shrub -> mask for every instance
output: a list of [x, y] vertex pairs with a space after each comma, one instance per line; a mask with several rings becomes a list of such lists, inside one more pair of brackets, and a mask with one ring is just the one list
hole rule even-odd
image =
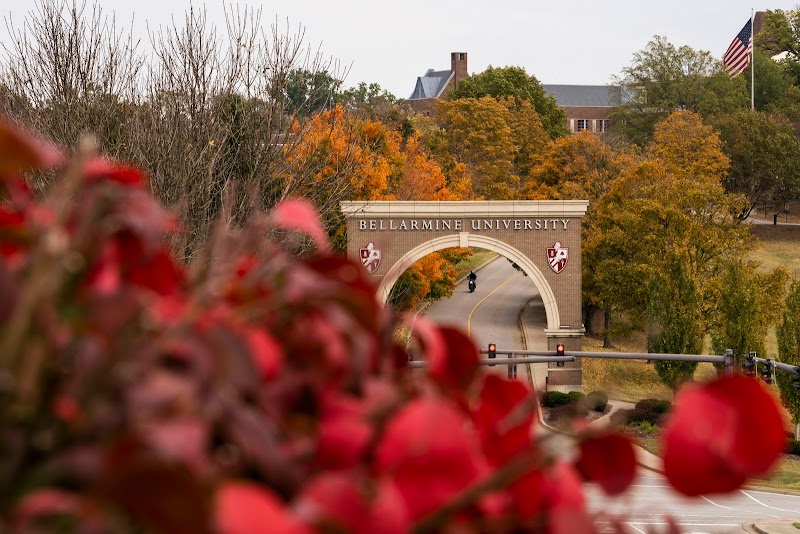
[[621, 426], [646, 422], [657, 427], [661, 422], [664, 415], [649, 411], [635, 408], [633, 409], [625, 409], [614, 412], [611, 416], [611, 422], [616, 425]]
[[571, 403], [578, 403], [584, 396], [583, 392], [577, 391], [572, 391], [567, 393], [568, 398]]
[[785, 450], [786, 454], [800, 455], [800, 442], [792, 438], [787, 440], [786, 444], [786, 448]]
[[659, 399], [642, 399], [636, 403], [635, 408], [641, 410], [652, 412], [658, 414], [664, 414], [669, 412], [672, 406], [670, 401]]
[[602, 413], [606, 410], [608, 403], [608, 397], [606, 393], [601, 391], [592, 391], [586, 395], [586, 401], [588, 409], [598, 412]]
[[567, 405], [573, 402], [568, 393], [557, 391], [549, 391], [544, 393], [541, 402], [544, 407], [550, 408]]

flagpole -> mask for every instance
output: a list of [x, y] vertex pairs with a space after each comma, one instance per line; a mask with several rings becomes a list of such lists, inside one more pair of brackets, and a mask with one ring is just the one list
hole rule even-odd
[[751, 70], [751, 110], [754, 110], [754, 45], [755, 32], [754, 23], [754, 19], [753, 8], [751, 8], [751, 34], [750, 38], [751, 42], [750, 58]]

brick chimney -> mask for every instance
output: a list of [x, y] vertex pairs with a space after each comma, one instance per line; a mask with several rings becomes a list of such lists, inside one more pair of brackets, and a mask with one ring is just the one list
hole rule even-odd
[[468, 77], [467, 62], [467, 52], [453, 52], [451, 55], [451, 69], [454, 73], [454, 88], [457, 88], [460, 80]]

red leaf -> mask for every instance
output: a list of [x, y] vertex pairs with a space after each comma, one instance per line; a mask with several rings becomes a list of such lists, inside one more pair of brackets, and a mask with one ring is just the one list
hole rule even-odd
[[247, 328], [247, 338], [253, 360], [259, 372], [261, 379], [267, 381], [273, 380], [278, 374], [281, 368], [283, 360], [283, 352], [279, 343], [270, 335], [261, 329]]
[[131, 283], [140, 287], [150, 289], [162, 296], [176, 295], [182, 287], [186, 278], [185, 270], [176, 264], [169, 254], [163, 248], [148, 258], [141, 258], [137, 265], [132, 266], [128, 276]]
[[404, 534], [411, 531], [411, 525], [408, 515], [408, 511], [404, 504], [402, 496], [395, 485], [390, 481], [383, 479], [378, 483], [376, 496], [373, 505], [373, 532], [376, 534]]
[[677, 491], [690, 496], [712, 493], [733, 491], [742, 485], [749, 477], [766, 473], [782, 453], [785, 437], [781, 416], [775, 401], [758, 381], [741, 375], [726, 375], [704, 385], [688, 385], [677, 394], [673, 412], [664, 431], [664, 468], [667, 479]]
[[624, 492], [634, 480], [636, 473], [636, 459], [633, 445], [628, 437], [613, 431], [604, 431], [598, 434], [587, 434], [581, 437], [579, 445], [580, 453], [576, 466], [579, 472], [587, 479], [598, 483], [608, 495], [614, 495]]
[[142, 434], [146, 436], [147, 442], [166, 457], [186, 464], [196, 472], [204, 474], [208, 463], [207, 453], [209, 441], [209, 426], [207, 422], [199, 418], [184, 417], [184, 418], [172, 418], [161, 421], [154, 421], [142, 426]]
[[478, 351], [471, 339], [455, 327], [440, 327], [439, 332], [445, 345], [445, 351], [432, 354], [428, 361], [429, 365], [429, 374], [434, 381], [442, 387], [443, 391], [452, 398], [457, 399], [463, 398], [470, 388], [479, 368], [479, 358]]
[[44, 516], [63, 515], [70, 515], [77, 516], [80, 509], [80, 501], [79, 497], [72, 493], [57, 489], [51, 489], [47, 488], [35, 491], [25, 496], [17, 505], [14, 510], [14, 515], [15, 521], [24, 523], [33, 520], [38, 517]]
[[87, 183], [92, 183], [106, 180], [129, 186], [139, 187], [143, 186], [146, 180], [145, 175], [138, 169], [134, 167], [120, 164], [104, 158], [94, 158], [86, 163], [84, 170], [84, 178]]
[[121, 285], [119, 245], [115, 240], [111, 240], [104, 243], [101, 248], [99, 256], [95, 262], [88, 270], [85, 281], [86, 288], [94, 295], [109, 295], [118, 291]]
[[328, 473], [320, 476], [308, 483], [297, 500], [296, 505], [297, 512], [306, 522], [322, 526], [319, 530], [325, 531], [328, 526], [332, 524], [339, 526], [333, 531], [344, 531], [356, 534], [372, 534], [371, 511], [360, 490], [352, 477], [341, 473]]
[[81, 420], [84, 416], [83, 410], [73, 397], [66, 395], [59, 395], [53, 398], [52, 405], [53, 413], [61, 420], [68, 424], [74, 424]]
[[266, 489], [248, 482], [226, 482], [216, 493], [214, 514], [215, 518], [216, 532], [223, 534], [311, 534], [312, 530], [291, 514], [277, 497]]
[[384, 435], [377, 448], [375, 469], [379, 475], [387, 475], [393, 480], [406, 503], [412, 521], [430, 512], [476, 481], [486, 466], [477, 453], [475, 436], [468, 431], [466, 417], [449, 402], [431, 398], [424, 398], [410, 403], [389, 421]]
[[303, 199], [288, 199], [279, 203], [275, 206], [270, 214], [270, 222], [279, 228], [304, 232], [308, 234], [313, 240], [320, 251], [329, 251], [328, 237], [324, 230], [318, 214], [314, 206], [309, 202]]
[[317, 460], [320, 466], [325, 469], [342, 469], [352, 467], [361, 461], [362, 457], [373, 435], [372, 427], [368, 423], [364, 415], [364, 406], [352, 398], [337, 394], [330, 394], [324, 399], [322, 418], [319, 430], [317, 449]]
[[39, 138], [0, 118], [0, 177], [5, 181], [11, 174], [25, 170], [34, 170], [50, 168], [61, 164], [63, 157], [60, 150], [54, 145]]
[[103, 465], [99, 489], [103, 497], [124, 509], [142, 523], [154, 531], [164, 532], [201, 534], [209, 531], [210, 510], [208, 496], [202, 483], [184, 464], [167, 460], [145, 445], [142, 439], [128, 435], [118, 437], [108, 450]]
[[523, 402], [531, 398], [530, 390], [520, 381], [506, 379], [490, 373], [485, 379], [480, 393], [479, 404], [474, 416], [475, 423], [478, 429], [484, 452], [491, 463], [496, 466], [504, 464], [525, 448], [531, 446], [531, 426], [535, 414], [535, 410], [529, 410], [525, 413], [509, 417], [516, 409], [525, 409]]
[[422, 316], [414, 316], [413, 319], [407, 320], [406, 323], [410, 327], [418, 342], [423, 357], [429, 362], [446, 362], [447, 358], [447, 348], [445, 344], [444, 336], [439, 328], [436, 324]]
[[595, 532], [592, 522], [586, 514], [585, 500], [579, 475], [570, 464], [564, 461], [556, 461], [547, 474], [544, 491], [544, 498], [548, 516], [548, 532], [555, 534], [590, 533]]

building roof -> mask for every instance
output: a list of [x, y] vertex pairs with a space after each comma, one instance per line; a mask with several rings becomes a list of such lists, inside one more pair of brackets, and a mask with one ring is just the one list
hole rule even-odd
[[422, 76], [417, 78], [416, 86], [408, 100], [438, 98], [447, 86], [454, 73], [452, 70], [437, 71], [430, 69]]
[[548, 96], [552, 96], [560, 107], [616, 107], [628, 101], [630, 97], [630, 89], [626, 87], [617, 85], [565, 85], [543, 84], [544, 91]]

